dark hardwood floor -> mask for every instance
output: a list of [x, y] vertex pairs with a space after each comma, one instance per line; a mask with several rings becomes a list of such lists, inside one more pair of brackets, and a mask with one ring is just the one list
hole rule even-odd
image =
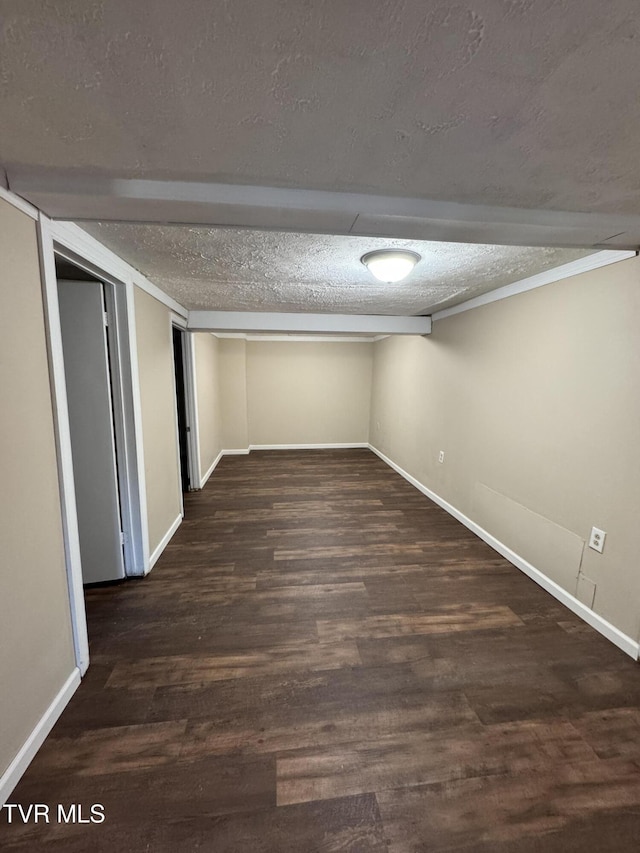
[[204, 490], [186, 497], [186, 519], [147, 579], [87, 592], [92, 663], [85, 680], [11, 798], [16, 803], [81, 804], [103, 804], [106, 818], [103, 824], [0, 825], [0, 848], [9, 850], [110, 851], [213, 851], [217, 853], [355, 853], [464, 851], [478, 853], [532, 853], [637, 852], [640, 842], [640, 668], [368, 452], [362, 451], [264, 452], [224, 458]]

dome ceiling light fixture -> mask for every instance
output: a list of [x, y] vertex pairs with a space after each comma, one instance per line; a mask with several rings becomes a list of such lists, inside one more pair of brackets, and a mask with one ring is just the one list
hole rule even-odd
[[415, 252], [407, 250], [391, 250], [377, 250], [369, 252], [362, 256], [361, 261], [376, 278], [387, 283], [397, 282], [407, 277], [416, 264], [421, 260], [421, 256]]

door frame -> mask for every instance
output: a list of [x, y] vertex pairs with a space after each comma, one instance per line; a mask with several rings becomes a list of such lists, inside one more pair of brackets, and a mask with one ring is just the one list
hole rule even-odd
[[[172, 333], [174, 327], [181, 331], [185, 396], [186, 422], [187, 426], [188, 468], [190, 491], [201, 488], [200, 465], [200, 446], [199, 442], [196, 377], [194, 333], [188, 331], [186, 318], [171, 312], [170, 317], [170, 329]], [[179, 442], [177, 412], [176, 407], [176, 441], [179, 452]], [[174, 376], [173, 387], [175, 400], [177, 400], [177, 390]], [[183, 516], [185, 507], [181, 504]]]
[[[109, 356], [111, 376], [114, 426], [122, 525], [125, 571], [126, 577], [145, 576], [149, 561], [146, 497], [143, 454], [138, 452], [141, 447], [142, 434], [137, 437], [135, 399], [139, 394], [137, 383], [137, 366], [134, 374], [130, 344], [130, 326], [133, 321], [130, 313], [125, 285], [111, 280], [107, 276], [99, 275], [103, 282], [108, 323]], [[57, 254], [70, 260], [69, 256], [58, 251]]]
[[110, 339], [114, 412], [118, 458], [123, 524], [125, 528], [125, 570], [128, 576], [144, 576], [149, 570], [149, 541], [141, 406], [136, 337], [133, 269], [75, 225], [51, 220], [39, 212], [38, 230], [45, 323], [49, 361], [62, 513], [62, 525], [73, 640], [77, 666], [83, 676], [89, 664], [89, 649], [77, 517], [67, 398], [62, 345], [55, 256], [62, 257], [105, 283], [105, 292], [109, 293], [108, 310], [113, 317]]

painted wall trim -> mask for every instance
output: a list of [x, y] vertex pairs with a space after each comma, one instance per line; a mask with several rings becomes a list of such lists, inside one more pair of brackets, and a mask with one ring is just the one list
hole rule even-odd
[[89, 666], [89, 650], [81, 559], [67, 395], [54, 252], [49, 220], [42, 214], [37, 222], [37, 230], [41, 272], [41, 283], [52, 403], [61, 512], [61, 523], [64, 547], [70, 617], [76, 664], [83, 676]]
[[[183, 474], [180, 447], [180, 441], [177, 400], [176, 363], [173, 339], [173, 331], [174, 327], [182, 329], [183, 337], [187, 334], [181, 323], [177, 325], [174, 319], [174, 315], [170, 314], [169, 319], [169, 330], [171, 345], [171, 351], [172, 369], [171, 373], [172, 389], [172, 398], [175, 402], [173, 407], [174, 419], [174, 429], [175, 447], [177, 456], [180, 515], [184, 517], [184, 499], [181, 480]], [[188, 439], [188, 474], [191, 483], [195, 481], [190, 479], [193, 470], [192, 445]], [[186, 356], [183, 338], [181, 342], [183, 361], [183, 378], [185, 382], [185, 394], [187, 396], [185, 367], [190, 369], [191, 363], [186, 365], [185, 360]], [[188, 398], [186, 399], [186, 407], [187, 427], [190, 415]]]
[[189, 432], [188, 437], [190, 449], [189, 455], [191, 488], [202, 488], [202, 479], [201, 474], [202, 464], [200, 444], [200, 437], [197, 380], [196, 346], [193, 333], [185, 332], [184, 341], [185, 361], [189, 361], [185, 371], [185, 387], [187, 402]]
[[35, 220], [38, 220], [39, 216], [39, 212], [37, 208], [19, 196], [4, 187], [0, 184], [0, 198], [29, 216]]
[[[54, 247], [53, 229], [54, 224], [42, 213], [39, 228], [43, 269], [43, 284], [47, 289], [47, 299], [54, 304], [47, 306], [47, 322], [52, 344], [60, 338], [58, 302], [54, 252], [107, 283], [109, 309], [115, 322], [113, 326], [115, 371], [114, 394], [114, 414], [119, 430], [118, 452], [122, 454], [120, 461], [125, 472], [120, 480], [125, 540], [125, 552], [128, 576], [144, 576], [148, 564], [149, 548], [140, 393], [135, 323], [135, 285], [124, 276], [115, 275], [102, 267], [91, 258], [57, 241]], [[53, 372], [53, 386], [65, 408], [64, 418], [68, 420], [66, 409], [66, 385], [63, 367], [61, 376]], [[59, 452], [63, 473], [66, 462], [61, 444]], [[71, 609], [80, 607], [71, 595]], [[82, 597], [82, 617], [84, 621], [84, 598]], [[87, 667], [80, 665], [82, 675]], [[72, 511], [75, 516], [75, 497]]]
[[223, 449], [221, 452], [222, 455], [246, 455], [250, 453], [250, 448], [236, 448], [234, 449]]
[[153, 551], [150, 556], [148, 569], [145, 574], [149, 573], [160, 557], [162, 553], [177, 530], [182, 522], [183, 518], [182, 513], [176, 518]]
[[188, 310], [169, 296], [137, 270], [73, 222], [52, 220], [51, 224], [52, 234], [54, 240], [97, 266], [124, 283], [132, 283], [146, 292], [183, 318], [188, 316]]
[[135, 309], [135, 285], [130, 281], [125, 284], [125, 294], [128, 320], [127, 329], [132, 391], [133, 425], [135, 438], [133, 451], [135, 455], [137, 470], [141, 541], [140, 545], [141, 561], [137, 567], [141, 576], [148, 574], [150, 547], [149, 538], [148, 509], [144, 452], [144, 440], [142, 416], [141, 390], [139, 372], [136, 322]]
[[171, 323], [186, 331], [187, 327], [187, 319], [181, 315], [171, 312], [170, 317]]
[[226, 311], [189, 311], [188, 328], [193, 331], [218, 332], [224, 331], [249, 333], [253, 332], [264, 333], [272, 331], [283, 333], [318, 333], [331, 335], [338, 333], [375, 335], [374, 334], [426, 335], [431, 333], [431, 318], [427, 316], [395, 316], [391, 315], [284, 313]]
[[637, 256], [638, 252], [631, 250], [620, 251], [604, 250], [578, 260], [570, 262], [502, 287], [466, 301], [458, 305], [436, 312], [431, 316], [434, 322], [502, 299], [559, 281], [566, 278]]
[[368, 449], [370, 445], [366, 442], [356, 442], [354, 443], [313, 443], [291, 444], [272, 444], [256, 445], [252, 444], [248, 447], [250, 451], [257, 450], [307, 450], [352, 449]]
[[461, 512], [403, 469], [370, 443], [369, 448], [385, 463], [426, 496], [460, 522], [559, 601], [636, 661], [640, 652], [640, 644], [593, 611], [564, 589]]
[[69, 676], [9, 766], [0, 778], [0, 808], [7, 802], [16, 786], [62, 713], [81, 682], [80, 670], [76, 667]]

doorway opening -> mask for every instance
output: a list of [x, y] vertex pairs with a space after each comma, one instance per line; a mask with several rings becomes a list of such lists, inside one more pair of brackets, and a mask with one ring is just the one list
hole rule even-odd
[[118, 346], [114, 340], [115, 322], [113, 299], [109, 285], [66, 261], [58, 258], [56, 262], [57, 287], [67, 400], [83, 585], [123, 580], [126, 576], [124, 546], [125, 537], [121, 505], [120, 480], [123, 472], [119, 457], [114, 400], [114, 374], [119, 372], [114, 356]]
[[176, 401], [176, 412], [181, 483], [183, 494], [198, 487], [192, 480], [192, 467], [190, 457], [190, 428], [188, 412], [187, 385], [186, 331], [172, 323], [172, 331]]
[[[134, 286], [124, 270], [75, 226], [68, 223], [57, 223], [42, 215], [37, 223], [43, 290], [43, 296], [61, 504], [61, 516], [73, 641], [77, 668], [83, 677], [89, 664], [89, 648], [84, 589], [86, 584], [118, 581], [131, 576], [143, 576], [149, 571], [149, 549], [146, 492], [136, 341]], [[80, 303], [92, 303], [92, 323], [100, 314], [101, 324], [94, 325], [93, 351], [106, 412], [99, 427], [103, 440], [100, 453], [85, 437], [83, 446], [77, 438], [72, 441], [72, 407], [86, 414], [90, 407], [81, 405], [83, 393], [79, 383], [68, 395], [67, 372], [70, 367], [82, 376], [78, 366], [82, 361], [81, 322], [73, 321], [73, 311], [81, 312]], [[76, 476], [100, 454], [104, 465], [105, 477], [110, 481], [111, 507], [106, 520], [94, 514], [92, 523], [99, 525], [99, 535], [107, 537], [112, 558], [108, 565], [107, 580], [86, 570], [81, 538], [86, 539], [87, 529], [79, 511], [83, 498], [76, 491]], [[80, 290], [80, 302], [76, 305], [72, 289], [84, 283], [88, 290]], [[104, 480], [93, 480], [93, 492], [102, 491]], [[66, 297], [59, 282], [67, 282]], [[75, 394], [76, 402], [70, 405], [69, 394]], [[80, 357], [72, 354], [75, 345]], [[77, 380], [70, 376], [69, 385]]]
[[145, 551], [141, 513], [139, 471], [133, 448], [135, 442], [130, 368], [127, 337], [127, 312], [125, 287], [77, 263], [56, 250], [55, 258], [56, 292], [58, 304], [75, 499], [83, 586], [118, 581], [144, 574]]

